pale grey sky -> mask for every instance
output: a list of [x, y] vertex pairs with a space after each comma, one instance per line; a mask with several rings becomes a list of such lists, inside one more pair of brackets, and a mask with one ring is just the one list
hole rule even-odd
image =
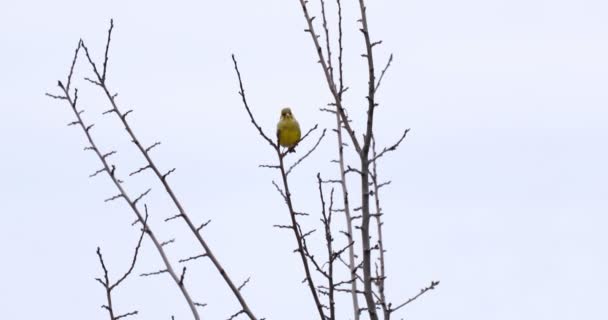
[[[97, 159], [81, 150], [85, 146], [82, 131], [64, 126], [74, 117], [65, 104], [44, 97], [44, 91], [56, 92], [56, 80], [65, 78], [77, 40], [82, 37], [100, 59], [110, 18], [116, 19], [110, 59], [109, 85], [117, 91], [122, 109], [134, 108], [132, 123], [144, 143], [163, 142], [153, 155], [163, 169], [178, 168], [170, 181], [196, 222], [214, 219], [204, 234], [236, 282], [253, 277], [244, 292], [257, 315], [271, 319], [309, 319], [314, 315], [308, 289], [300, 283], [302, 272], [292, 235], [271, 227], [287, 221], [287, 212], [271, 182], [278, 174], [256, 167], [273, 159], [272, 152], [250, 124], [240, 102], [230, 54], [238, 56], [248, 96], [260, 124], [272, 133], [281, 106], [290, 105], [303, 127], [332, 126], [334, 118], [317, 110], [330, 100], [297, 0], [175, 1], [171, 3], [140, 1], [4, 1], [0, 5], [0, 152], [3, 171], [0, 234], [1, 265], [0, 308], [6, 319], [106, 319], [103, 289], [92, 279], [101, 275], [94, 248], [101, 245], [113, 276], [126, 269], [137, 237], [136, 229], [129, 226], [134, 217], [123, 202], [103, 203], [104, 199], [116, 193], [106, 177], [86, 178], [100, 166]], [[606, 319], [607, 255], [608, 108], [608, 2], [598, 0], [390, 1], [368, 1], [371, 37], [384, 41], [376, 52], [377, 66], [383, 66], [390, 52], [396, 56], [379, 92], [378, 143], [387, 144], [397, 139], [402, 128], [412, 128], [402, 148], [381, 162], [380, 174], [394, 182], [381, 194], [385, 214], [388, 269], [387, 294], [395, 304], [414, 294], [431, 280], [442, 280], [439, 288], [400, 312], [399, 317], [424, 319]], [[121, 312], [139, 309], [138, 319], [189, 319], [188, 309], [168, 276], [149, 278], [131, 277], [114, 297]], [[90, 74], [87, 64], [79, 63], [77, 77], [87, 121], [97, 122], [93, 133], [104, 150], [119, 149], [115, 159], [123, 175], [143, 164], [115, 119], [99, 116], [108, 107], [100, 94], [81, 78]], [[154, 188], [148, 202], [157, 234], [164, 240], [177, 236], [177, 244], [166, 248], [174, 260], [198, 252], [181, 222], [165, 223], [161, 220], [176, 213], [152, 176], [144, 175], [127, 181], [127, 190], [135, 195], [150, 186]], [[345, 1], [347, 100], [352, 117], [364, 116], [366, 76], [355, 1]], [[187, 283], [197, 301], [209, 303], [201, 315], [207, 319], [225, 319], [239, 308], [208, 261], [193, 262]], [[292, 185], [298, 209], [317, 214], [320, 205], [314, 179], [318, 171], [328, 177], [336, 173], [328, 161], [335, 153], [335, 135], [329, 135], [316, 154], [294, 173]], [[162, 268], [150, 242], [145, 241], [137, 274]], [[349, 319], [346, 303], [340, 318]], [[314, 227], [318, 219], [309, 218], [307, 226]]]

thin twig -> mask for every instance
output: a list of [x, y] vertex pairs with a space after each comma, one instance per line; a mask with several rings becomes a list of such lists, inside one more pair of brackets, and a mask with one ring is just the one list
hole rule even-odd
[[234, 54], [232, 54], [232, 59], [234, 64], [234, 68], [237, 74], [240, 89], [239, 94], [241, 96], [243, 104], [249, 116], [252, 123], [256, 128], [261, 136], [275, 149], [279, 149], [279, 146], [270, 138], [266, 135], [261, 127], [257, 124], [249, 106], [246, 99], [245, 92], [242, 81], [240, 71], [239, 72], [237, 61]]
[[318, 186], [322, 208], [322, 220], [325, 232], [325, 242], [327, 250], [328, 262], [327, 280], [328, 282], [328, 294], [330, 314], [329, 319], [334, 320], [336, 319], [335, 310], [335, 302], [334, 291], [335, 287], [334, 282], [334, 269], [335, 253], [333, 249], [333, 237], [331, 228], [334, 190], [332, 187], [330, 198], [330, 205], [328, 210], [326, 212], [325, 202], [322, 185], [322, 181], [320, 173], [317, 173], [317, 178]]
[[[381, 212], [379, 192], [379, 188], [377, 170], [377, 163], [374, 161], [372, 165], [372, 178], [374, 197], [376, 212], [375, 218], [376, 220], [379, 254], [379, 260], [380, 266], [376, 276], [378, 279], [376, 282], [380, 298], [378, 302], [383, 310], [384, 320], [390, 320], [390, 308], [387, 304], [385, 293], [385, 281], [386, 277], [385, 268], [385, 259], [384, 252], [385, 254], [382, 229], [383, 223], [381, 219]], [[372, 150], [374, 159], [377, 159], [376, 146], [375, 139], [372, 139]]]
[[377, 92], [380, 86], [382, 80], [386, 72], [390, 66], [393, 60], [393, 54], [391, 54], [384, 69], [383, 69], [376, 85], [375, 86], [374, 91]]
[[369, 160], [369, 163], [375, 163], [377, 159], [378, 159], [383, 156], [387, 153], [393, 151], [395, 151], [397, 148], [406, 137], [407, 133], [411, 130], [409, 128], [405, 130], [404, 131], [402, 135], [398, 141], [392, 145], [388, 147], [383, 148], [383, 149], [380, 153], [376, 154], [374, 153], [373, 157]]
[[322, 132], [322, 133], [313, 147], [303, 156], [293, 163], [287, 171], [286, 173], [288, 176], [295, 167], [296, 167], [312, 153], [319, 145], [324, 137], [325, 137], [326, 130], [325, 128]]
[[396, 311], [414, 301], [425, 293], [431, 290], [435, 289], [435, 287], [439, 285], [440, 281], [432, 281], [430, 285], [420, 290], [420, 292], [416, 295], [394, 308], [391, 308], [390, 311], [391, 313]]
[[[276, 153], [279, 161], [279, 167], [283, 184], [283, 190], [273, 181], [273, 183], [284, 199], [288, 208], [289, 213], [291, 220], [291, 225], [298, 247], [296, 250], [299, 253], [305, 273], [305, 279], [311, 292], [313, 299], [321, 320], [325, 320], [325, 316], [323, 311], [323, 307], [314, 284], [304, 246], [304, 236], [299, 227], [297, 220], [297, 212], [293, 209], [292, 197], [289, 188], [287, 172], [285, 166], [284, 159], [289, 152], [282, 153], [278, 145], [266, 136], [261, 127], [256, 121], [247, 103], [239, 70], [236, 58], [232, 55], [234, 66], [236, 72], [241, 90], [239, 93], [242, 98], [243, 104], [249, 116], [252, 123], [258, 130], [261, 137], [268, 141]], [[308, 133], [304, 135], [300, 141], [304, 139], [313, 130], [311, 129]]]

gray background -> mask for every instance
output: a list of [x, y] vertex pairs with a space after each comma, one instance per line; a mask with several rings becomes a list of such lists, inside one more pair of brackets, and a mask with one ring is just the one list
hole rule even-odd
[[[130, 224], [134, 217], [122, 201], [102, 202], [116, 192], [106, 177], [86, 178], [100, 166], [94, 155], [83, 152], [84, 136], [78, 129], [64, 126], [74, 118], [67, 106], [44, 96], [44, 92], [57, 92], [56, 81], [65, 78], [77, 40], [82, 37], [100, 60], [110, 17], [116, 19], [108, 82], [118, 92], [121, 109], [135, 109], [131, 122], [144, 143], [163, 142], [152, 154], [164, 170], [178, 167], [170, 182], [195, 221], [214, 220], [204, 234], [236, 283], [252, 277], [244, 292], [257, 315], [275, 319], [309, 319], [315, 316], [297, 256], [290, 252], [295, 244], [291, 234], [271, 227], [288, 221], [287, 211], [270, 182], [279, 175], [256, 165], [273, 161], [272, 152], [251, 126], [239, 100], [230, 54], [238, 54], [250, 103], [261, 125], [272, 133], [281, 107], [290, 106], [303, 127], [332, 127], [334, 118], [318, 109], [331, 100], [297, 1], [176, 1], [170, 4], [145, 1], [3, 1], [0, 5], [0, 153], [2, 165], [0, 243], [0, 310], [5, 319], [105, 319], [103, 291], [93, 278], [102, 275], [94, 250], [101, 245], [114, 279], [126, 269], [138, 234]], [[389, 298], [397, 304], [433, 280], [442, 280], [438, 288], [398, 314], [411, 319], [606, 319], [605, 298], [608, 261], [606, 250], [608, 155], [606, 151], [608, 87], [608, 3], [599, 0], [409, 1], [368, 1], [371, 37], [385, 41], [376, 52], [376, 65], [381, 68], [391, 52], [396, 56], [378, 95], [377, 139], [381, 145], [392, 143], [406, 126], [413, 129], [401, 148], [381, 162], [381, 175], [394, 181], [381, 195], [385, 212]], [[142, 278], [134, 276], [114, 296], [120, 313], [140, 309], [139, 319], [189, 319], [188, 310], [168, 276]], [[93, 133], [104, 150], [119, 150], [114, 160], [123, 176], [143, 163], [115, 119], [100, 116], [108, 105], [98, 91], [81, 78], [92, 74], [82, 59], [76, 74], [87, 121], [96, 123]], [[163, 219], [176, 213], [149, 172], [126, 181], [132, 195], [154, 187], [148, 202], [156, 231], [164, 241], [177, 236], [177, 243], [166, 247], [174, 260], [199, 252], [181, 222], [163, 223]], [[347, 103], [352, 117], [364, 117], [366, 76], [361, 35], [357, 30], [358, 11], [355, 1], [345, 1]], [[292, 183], [297, 208], [314, 214], [303, 223], [315, 228], [320, 207], [314, 177], [318, 171], [330, 178], [337, 171], [329, 162], [335, 155], [335, 135], [330, 134], [315, 154], [294, 172]], [[223, 319], [240, 310], [208, 261], [195, 261], [186, 281], [197, 301], [210, 303], [201, 313], [205, 319]], [[136, 274], [162, 268], [150, 242], [146, 240]], [[340, 318], [349, 319], [348, 297], [343, 296]]]

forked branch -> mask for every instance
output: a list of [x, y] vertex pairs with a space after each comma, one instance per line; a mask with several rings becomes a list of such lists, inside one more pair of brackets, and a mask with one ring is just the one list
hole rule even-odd
[[257, 320], [243, 296], [215, 255], [197, 228], [168, 183], [166, 177], [176, 169], [172, 169], [163, 174], [150, 156], [149, 151], [160, 143], [155, 143], [150, 147], [144, 147], [128, 123], [125, 117], [132, 111], [130, 110], [123, 114], [116, 102], [116, 95], [111, 93], [110, 89], [108, 88], [106, 78], [108, 65], [108, 49], [110, 45], [113, 23], [111, 23], [107, 40], [103, 66], [103, 71], [99, 72], [85, 44], [81, 43], [86, 55], [88, 61], [92, 68], [96, 78], [94, 81], [103, 91], [109, 102], [112, 110], [116, 115], [126, 130], [130, 138], [145, 159], [146, 163], [142, 168], [149, 168], [159, 180], [167, 193], [178, 210], [181, 218], [185, 221], [189, 229], [204, 250], [203, 254], [210, 259], [212, 263], [239, 302], [244, 313], [252, 320]]

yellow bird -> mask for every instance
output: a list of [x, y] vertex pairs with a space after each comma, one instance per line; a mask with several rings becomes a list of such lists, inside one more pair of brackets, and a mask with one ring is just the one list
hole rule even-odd
[[291, 149], [293, 149], [299, 141], [301, 137], [301, 132], [299, 124], [295, 118], [290, 108], [283, 108], [281, 111], [281, 115], [280, 120], [277, 125], [277, 134], [279, 145]]

